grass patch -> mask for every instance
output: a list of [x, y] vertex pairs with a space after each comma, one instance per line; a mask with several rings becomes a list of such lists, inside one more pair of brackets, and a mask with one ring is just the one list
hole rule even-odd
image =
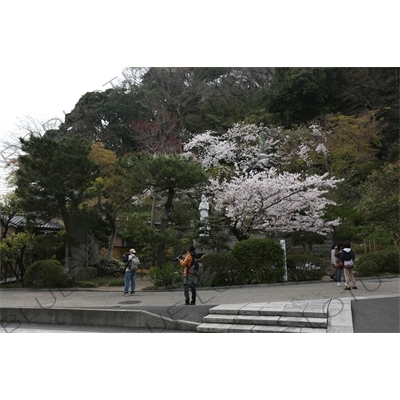
[[96, 282], [92, 280], [87, 280], [83, 281], [76, 281], [74, 285], [75, 287], [86, 288], [95, 288], [99, 286], [99, 283]]
[[108, 286], [113, 286], [111, 287], [120, 286], [124, 286], [125, 282], [124, 283], [124, 279], [113, 279], [108, 282]]

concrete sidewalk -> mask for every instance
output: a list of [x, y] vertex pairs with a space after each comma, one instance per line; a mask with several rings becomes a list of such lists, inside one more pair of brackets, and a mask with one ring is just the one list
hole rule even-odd
[[[150, 285], [149, 281], [138, 279], [136, 295], [123, 297], [123, 288], [117, 287], [105, 287], [93, 289], [48, 289], [44, 290], [22, 289], [0, 289], [0, 303], [2, 324], [12, 319], [11, 315], [19, 319], [18, 322], [41, 322], [25, 317], [29, 311], [31, 316], [46, 315], [50, 322], [55, 320], [55, 313], [70, 310], [85, 310], [87, 316], [90, 311], [98, 316], [107, 314], [110, 322], [129, 311], [143, 323], [149, 324], [148, 320], [156, 321], [158, 317], [162, 319], [162, 324], [168, 323], [168, 329], [180, 329], [186, 327], [191, 330], [200, 323], [210, 308], [224, 304], [247, 304], [256, 303], [317, 301], [328, 304], [334, 304], [342, 309], [352, 309], [346, 306], [357, 300], [390, 298], [400, 296], [400, 277], [383, 277], [379, 278], [357, 279], [358, 290], [345, 291], [343, 286], [338, 287], [333, 280], [313, 282], [269, 284], [236, 287], [206, 288], [197, 289], [197, 306], [184, 306], [183, 289], [165, 290], [143, 290]], [[88, 319], [95, 324], [96, 318]]]

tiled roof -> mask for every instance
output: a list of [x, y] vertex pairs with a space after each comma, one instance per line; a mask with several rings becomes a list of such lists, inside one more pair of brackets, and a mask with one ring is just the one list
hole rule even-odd
[[[63, 226], [55, 222], [50, 221], [48, 222], [37, 217], [34, 223], [32, 221], [32, 225], [36, 228], [47, 230], [54, 230], [58, 231], [63, 229]], [[10, 222], [10, 226], [16, 227], [16, 228], [20, 227], [24, 227], [26, 224], [26, 217], [23, 215], [18, 214], [13, 217]]]

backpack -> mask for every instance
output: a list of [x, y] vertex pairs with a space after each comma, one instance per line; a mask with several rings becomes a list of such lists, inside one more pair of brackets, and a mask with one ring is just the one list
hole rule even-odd
[[128, 269], [132, 271], [136, 271], [138, 268], [140, 264], [138, 257], [134, 256], [126, 263]]
[[193, 258], [193, 262], [191, 267], [188, 274], [197, 276], [199, 273], [199, 259], [198, 261], [197, 256], [194, 252], [194, 254], [191, 254]]

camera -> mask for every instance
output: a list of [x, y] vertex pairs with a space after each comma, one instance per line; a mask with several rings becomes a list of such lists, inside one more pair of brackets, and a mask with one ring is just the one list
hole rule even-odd
[[172, 260], [177, 261], [178, 261], [184, 258], [183, 257], [182, 255], [179, 255]]

